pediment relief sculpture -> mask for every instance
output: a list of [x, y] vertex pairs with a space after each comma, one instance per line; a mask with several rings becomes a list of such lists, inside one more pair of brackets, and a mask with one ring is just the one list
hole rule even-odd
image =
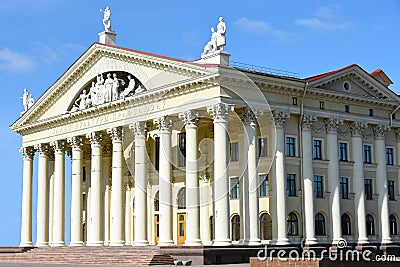
[[84, 87], [76, 98], [72, 103], [69, 109], [69, 112], [73, 112], [80, 111], [107, 103], [130, 97], [136, 94], [144, 92], [146, 90], [142, 83], [134, 76], [126, 72], [117, 71], [115, 72], [107, 72], [100, 74], [95, 77]]

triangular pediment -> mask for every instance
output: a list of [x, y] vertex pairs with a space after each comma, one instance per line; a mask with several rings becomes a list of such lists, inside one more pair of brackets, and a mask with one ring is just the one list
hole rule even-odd
[[[119, 97], [129, 97], [137, 92], [144, 93], [171, 85], [177, 85], [215, 72], [215, 68], [207, 68], [203, 65], [187, 61], [162, 56], [124, 48], [95, 43], [48, 89], [44, 93], [36, 102], [33, 106], [29, 109], [15, 122], [10, 126], [14, 130], [29, 125], [68, 115], [79, 110], [79, 99], [85, 89], [88, 96], [92, 84], [96, 82], [101, 75], [104, 80], [100, 84], [105, 95], [106, 79], [114, 76], [119, 82]], [[90, 105], [90, 107], [95, 107], [107, 103], [99, 101], [96, 105]], [[131, 89], [128, 88], [130, 79], [134, 81]], [[110, 100], [114, 100], [110, 95]]]
[[382, 99], [395, 101], [399, 101], [399, 97], [387, 87], [360, 67], [354, 64], [341, 69], [315, 76], [306, 79], [310, 88], [317, 88], [334, 92], [351, 95], [359, 97], [365, 97], [377, 99]]

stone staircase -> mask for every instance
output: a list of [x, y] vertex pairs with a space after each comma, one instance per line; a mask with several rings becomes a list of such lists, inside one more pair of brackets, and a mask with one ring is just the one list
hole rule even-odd
[[138, 266], [161, 265], [173, 265], [174, 261], [171, 256], [161, 253], [157, 247], [142, 248], [128, 247], [41, 247], [31, 249], [26, 252], [22, 250], [18, 253], [11, 250], [0, 251], [0, 263], [6, 262], [13, 263], [32, 263], [55, 264], [80, 264], [120, 266]]

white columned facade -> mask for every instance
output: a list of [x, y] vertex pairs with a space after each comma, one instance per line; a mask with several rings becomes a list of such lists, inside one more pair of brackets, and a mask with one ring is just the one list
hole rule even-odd
[[186, 134], [186, 184], [185, 182], [186, 189], [186, 214], [187, 218], [186, 225], [186, 235], [185, 246], [197, 246], [202, 244], [200, 237], [200, 197], [199, 190], [198, 155], [198, 131], [199, 115], [194, 111], [187, 111], [180, 114], [180, 118], [184, 121]]
[[21, 232], [21, 240], [20, 247], [28, 247], [33, 246], [32, 239], [32, 185], [33, 167], [34, 147], [24, 147], [19, 150], [23, 155], [23, 181], [22, 204], [22, 209]]
[[101, 198], [102, 162], [102, 147], [101, 143], [103, 139], [103, 136], [101, 132], [94, 132], [87, 134], [87, 138], [88, 138], [91, 144], [91, 181], [90, 212], [89, 225], [90, 223], [89, 239], [87, 245], [90, 246], [102, 246], [104, 243], [102, 237], [101, 220], [102, 222], [101, 211]]
[[250, 228], [249, 217], [249, 192], [248, 190], [249, 186], [248, 171], [247, 166], [248, 154], [248, 150], [245, 146], [246, 141], [245, 140], [244, 128], [243, 125], [239, 125], [238, 130], [239, 131], [238, 136], [239, 160], [239, 173], [242, 174], [239, 180], [240, 193], [239, 198], [239, 203], [240, 225], [240, 239], [239, 243], [246, 246], [249, 242], [250, 236], [250, 231], [249, 226]]
[[111, 170], [112, 152], [112, 144], [105, 144], [103, 147], [103, 191], [103, 201], [104, 205], [103, 214], [104, 222], [103, 220], [104, 236], [104, 246], [108, 246], [110, 242], [110, 216], [111, 182], [111, 175], [110, 168]]
[[54, 153], [52, 152], [50, 153], [49, 154], [49, 166], [48, 170], [49, 190], [49, 219], [48, 223], [49, 227], [48, 229], [49, 233], [49, 246], [52, 246], [53, 236], [53, 226], [54, 222], [53, 221], [54, 201]]
[[71, 230], [70, 234], [71, 236], [70, 246], [83, 246], [83, 234], [82, 230], [83, 216], [82, 186], [83, 178], [83, 153], [82, 149], [83, 143], [83, 137], [78, 136], [67, 139], [68, 142], [72, 148], [72, 163], [71, 170], [72, 168], [71, 179], [71, 220], [70, 224]]
[[55, 153], [54, 184], [54, 206], [53, 217], [54, 221], [53, 230], [53, 237], [52, 246], [65, 246], [65, 236], [64, 232], [65, 228], [65, 150], [66, 144], [65, 140], [59, 140], [51, 143], [52, 146]]
[[360, 245], [368, 243], [368, 238], [366, 232], [366, 209], [365, 192], [364, 171], [363, 154], [362, 131], [368, 126], [364, 123], [355, 121], [350, 123], [351, 135], [352, 135], [351, 142], [351, 147], [352, 154], [351, 159], [354, 163], [353, 168], [353, 181], [355, 196], [355, 212], [358, 231], [357, 244]]
[[90, 220], [90, 213], [91, 207], [90, 209], [91, 195], [91, 150], [89, 145], [84, 151], [84, 158], [86, 170], [86, 180], [85, 182], [86, 192], [85, 196], [86, 200], [86, 205], [85, 210], [86, 208], [85, 217], [85, 226], [86, 224], [85, 232], [85, 236], [86, 244], [90, 243], [90, 234], [89, 236], [90, 230], [90, 225], [91, 227]]
[[328, 189], [330, 193], [330, 201], [332, 237], [332, 243], [337, 244], [342, 237], [341, 220], [340, 198], [339, 177], [339, 173], [338, 142], [337, 131], [339, 127], [343, 124], [343, 121], [335, 118], [329, 118], [325, 123], [327, 134], [327, 159], [329, 160], [328, 167]]
[[316, 118], [310, 115], [305, 114], [302, 119], [302, 155], [303, 177], [303, 189], [304, 199], [303, 199], [305, 208], [304, 210], [305, 232], [305, 245], [312, 245], [317, 243], [315, 236], [314, 211], [314, 195], [313, 186], [314, 182], [313, 161], [313, 151], [312, 128], [313, 122], [315, 122]]
[[385, 134], [388, 130], [388, 126], [382, 125], [375, 125], [373, 129], [375, 137], [375, 163], [377, 164], [376, 171], [376, 178], [377, 192], [379, 196], [378, 199], [379, 214], [378, 218], [380, 218], [381, 244], [386, 244], [393, 243], [390, 236], [389, 215], [389, 203], [387, 183], [388, 183], [387, 178], [386, 155]]
[[275, 126], [276, 127], [275, 132], [271, 133], [272, 144], [276, 146], [275, 157], [275, 161], [273, 162], [272, 173], [272, 187], [273, 185], [272, 194], [272, 200], [274, 204], [272, 205], [273, 237], [273, 242], [277, 245], [286, 245], [290, 243], [287, 237], [287, 222], [286, 199], [286, 185], [285, 162], [285, 157], [284, 153], [285, 149], [285, 137], [284, 128], [286, 121], [289, 117], [288, 113], [278, 111], [274, 111], [273, 114]]
[[172, 236], [172, 220], [173, 222], [172, 213], [172, 187], [171, 150], [171, 135], [172, 121], [169, 117], [165, 116], [154, 120], [158, 127], [160, 140], [159, 155], [159, 213], [160, 223], [159, 221], [160, 233], [158, 246], [168, 246], [174, 243]]
[[48, 198], [49, 200], [48, 191], [48, 172], [49, 150], [49, 144], [40, 144], [35, 146], [35, 148], [38, 152], [38, 179], [37, 206], [37, 231], [36, 235], [37, 237], [36, 246], [48, 246]]
[[134, 212], [135, 216], [134, 227], [134, 246], [147, 246], [149, 243], [148, 239], [148, 235], [147, 206], [147, 186], [148, 182], [147, 163], [146, 138], [146, 121], [137, 122], [129, 126], [134, 134], [135, 156], [135, 188], [134, 192], [135, 198], [135, 208]]
[[126, 175], [125, 180], [125, 246], [129, 246], [133, 245], [132, 234], [132, 215], [133, 217], [132, 208], [132, 204], [133, 206], [132, 199], [131, 195], [132, 196], [131, 192], [132, 188], [132, 182], [130, 178], [132, 177]]
[[229, 186], [229, 178], [228, 163], [229, 159], [228, 146], [228, 124], [229, 112], [233, 110], [233, 106], [223, 103], [219, 103], [207, 108], [207, 110], [213, 118], [214, 130], [214, 200], [213, 198], [214, 206], [214, 237], [213, 246], [228, 246], [232, 244], [230, 237], [230, 227]]
[[124, 193], [123, 166], [123, 151], [122, 142], [123, 134], [122, 127], [116, 127], [108, 130], [112, 140], [112, 181], [111, 199], [110, 222], [110, 246], [123, 246], [125, 243], [125, 232], [124, 234], [125, 227], [124, 200], [125, 198]]

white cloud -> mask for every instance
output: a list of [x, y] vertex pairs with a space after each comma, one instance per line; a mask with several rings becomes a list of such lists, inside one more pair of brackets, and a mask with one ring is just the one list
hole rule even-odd
[[269, 36], [280, 39], [289, 39], [291, 36], [291, 34], [282, 30], [277, 29], [272, 26], [266, 22], [264, 21], [250, 20], [245, 17], [241, 18], [235, 22], [235, 27], [236, 25], [240, 31], [251, 33], [255, 33], [257, 34]]
[[306, 18], [304, 19], [299, 19], [294, 22], [298, 25], [303, 26], [316, 30], [326, 31], [345, 30], [349, 28], [349, 24], [347, 23], [335, 23], [324, 21], [320, 19], [316, 18]]
[[3, 48], [0, 52], [0, 69], [6, 71], [24, 72], [28, 72], [34, 70], [36, 64], [33, 58], [21, 53], [15, 52], [12, 51], [7, 48]]

